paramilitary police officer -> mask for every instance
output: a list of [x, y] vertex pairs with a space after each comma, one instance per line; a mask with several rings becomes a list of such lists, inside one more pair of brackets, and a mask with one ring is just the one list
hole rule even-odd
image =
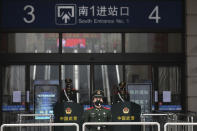
[[77, 91], [72, 85], [72, 80], [70, 78], [66, 78], [65, 81], [66, 86], [63, 90], [63, 94], [62, 97], [64, 98], [61, 98], [68, 102], [77, 102]]
[[[88, 108], [85, 112], [84, 111], [83, 118], [84, 122], [108, 122], [112, 121], [112, 118], [110, 109], [102, 106], [101, 104], [103, 103], [103, 95], [104, 95], [102, 90], [96, 90], [93, 95], [93, 107]], [[105, 126], [92, 126], [88, 128], [90, 129], [88, 130], [93, 131], [108, 131], [108, 128]]]
[[128, 92], [126, 88], [126, 83], [123, 81], [119, 83], [119, 86], [113, 88], [113, 94], [112, 98], [113, 104], [117, 103], [122, 102], [130, 101], [130, 97]]

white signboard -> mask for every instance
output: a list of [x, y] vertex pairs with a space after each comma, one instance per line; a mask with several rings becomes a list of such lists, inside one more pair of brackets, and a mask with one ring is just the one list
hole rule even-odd
[[163, 102], [171, 102], [171, 91], [163, 91]]
[[13, 102], [21, 102], [21, 91], [13, 91]]

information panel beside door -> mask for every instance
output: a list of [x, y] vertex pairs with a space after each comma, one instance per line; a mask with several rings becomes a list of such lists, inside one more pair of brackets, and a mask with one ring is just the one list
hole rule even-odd
[[[54, 111], [53, 110], [54, 106], [58, 99], [58, 85], [53, 83], [56, 83], [56, 81], [35, 81], [34, 84], [34, 104], [35, 114], [53, 114]], [[35, 119], [50, 119], [50, 116], [36, 116]], [[51, 84], [52, 83], [54, 84]]]
[[127, 85], [128, 91], [130, 95], [130, 101], [134, 102], [135, 103], [141, 105], [141, 112], [144, 113], [150, 113], [152, 108], [152, 102], [151, 104], [152, 98], [151, 100], [152, 96], [151, 98], [152, 94], [151, 92], [152, 86], [153, 85], [148, 83], [146, 84], [142, 83], [144, 84], [129, 84]]

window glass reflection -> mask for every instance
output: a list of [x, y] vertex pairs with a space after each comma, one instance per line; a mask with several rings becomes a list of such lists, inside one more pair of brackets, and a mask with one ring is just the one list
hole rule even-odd
[[58, 37], [59, 37], [58, 33], [11, 33], [9, 34], [8, 35], [8, 52], [11, 53], [57, 53], [58, 51]]
[[[25, 70], [25, 66], [21, 66], [15, 65], [17, 66], [6, 66], [4, 71], [3, 73], [3, 77], [2, 96], [3, 100], [2, 107], [2, 123], [12, 123], [16, 122], [18, 113], [22, 113], [25, 109]], [[18, 110], [19, 106], [21, 110]]]
[[34, 80], [32, 81], [37, 80], [59, 80], [59, 67], [55, 65], [34, 65], [32, 66], [31, 67], [31, 73], [30, 71], [31, 80]]
[[181, 103], [180, 99], [181, 101], [181, 72], [180, 68], [176, 67], [159, 67], [158, 83], [159, 89], [160, 101], [165, 103], [165, 100], [161, 99], [166, 95], [162, 93], [165, 93], [167, 90], [167, 94], [168, 92], [172, 95], [170, 95], [171, 99], [169, 99], [171, 103], [169, 104], [176, 105]]
[[176, 33], [128, 33], [130, 34], [126, 34], [126, 52], [131, 53], [135, 52], [136, 53], [144, 52], [147, 53], [178, 53], [182, 52], [182, 43], [181, 34]]
[[95, 65], [94, 72], [94, 79], [95, 83], [94, 88], [95, 90], [100, 89], [104, 91], [104, 95], [105, 97], [104, 101], [105, 103], [110, 105], [112, 101], [111, 99], [111, 95], [113, 95], [112, 93], [112, 89], [117, 86], [118, 86], [118, 85], [123, 79], [123, 75], [122, 66], [120, 65]]
[[62, 44], [64, 54], [65, 53], [108, 53], [121, 52], [121, 34], [115, 33], [66, 33], [64, 34], [63, 35]]
[[130, 97], [130, 101], [134, 102], [137, 104], [141, 105], [141, 112], [144, 113], [150, 113], [152, 109], [152, 66], [146, 65], [127, 65], [126, 68], [126, 77], [127, 87]]
[[[13, 97], [13, 93], [15, 91], [21, 91], [21, 92], [24, 96], [25, 86], [25, 66], [7, 66], [5, 70], [4, 78], [5, 78], [3, 85], [4, 85], [3, 88], [3, 94], [5, 95], [3, 103], [5, 102], [5, 104], [11, 104], [13, 102], [14, 104], [14, 99], [9, 99]], [[26, 98], [23, 98], [23, 103], [25, 99]], [[12, 97], [10, 97], [11, 95]]]
[[126, 68], [126, 82], [129, 83], [152, 83], [152, 68], [151, 66], [141, 65], [127, 65]]

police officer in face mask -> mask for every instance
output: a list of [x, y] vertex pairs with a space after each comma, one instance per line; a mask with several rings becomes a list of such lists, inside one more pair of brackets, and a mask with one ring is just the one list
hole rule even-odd
[[[83, 118], [84, 122], [108, 122], [112, 121], [112, 118], [110, 109], [102, 106], [103, 100], [103, 95], [104, 95], [102, 90], [96, 90], [93, 95], [93, 107], [88, 108], [85, 112], [84, 111]], [[90, 131], [108, 131], [109, 129], [105, 126], [90, 126], [88, 127]]]

